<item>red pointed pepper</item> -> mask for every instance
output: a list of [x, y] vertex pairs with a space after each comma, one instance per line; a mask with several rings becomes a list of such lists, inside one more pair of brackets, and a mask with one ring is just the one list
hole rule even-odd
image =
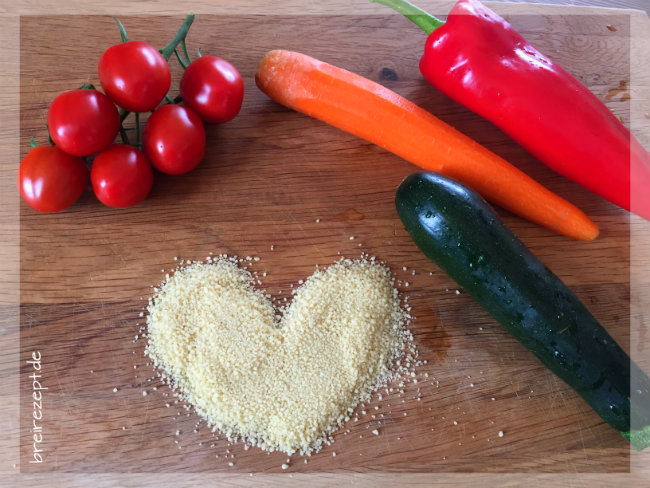
[[460, 0], [451, 10], [445, 23], [403, 0], [372, 0], [393, 8], [414, 22], [429, 34], [420, 63], [420, 71], [431, 85], [454, 100], [492, 122], [542, 162], [560, 174], [612, 202], [650, 220], [650, 155], [601, 101], [570, 74], [534, 47], [506, 21], [476, 0]]

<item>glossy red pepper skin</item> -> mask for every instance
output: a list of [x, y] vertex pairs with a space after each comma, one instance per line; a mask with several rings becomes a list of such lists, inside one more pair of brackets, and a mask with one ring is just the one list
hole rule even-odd
[[450, 12], [446, 22], [428, 36], [419, 69], [431, 85], [462, 105], [492, 122], [542, 162], [560, 174], [612, 202], [650, 220], [650, 156], [637, 140], [598, 98], [564, 69], [536, 49], [502, 18], [475, 0], [460, 0]]

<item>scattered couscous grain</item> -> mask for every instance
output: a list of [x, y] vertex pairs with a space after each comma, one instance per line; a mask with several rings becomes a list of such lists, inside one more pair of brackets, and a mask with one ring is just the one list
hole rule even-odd
[[251, 273], [237, 266], [235, 259], [219, 255], [206, 264], [196, 260], [191, 266], [180, 266], [161, 286], [149, 303], [147, 320], [149, 341], [146, 350], [163, 377], [215, 429], [221, 430], [232, 440], [240, 438], [251, 444], [270, 451], [311, 453], [320, 449], [330, 433], [342, 424], [359, 402], [368, 400], [372, 391], [385, 385], [403, 367], [395, 366], [397, 358], [412, 351], [410, 333], [403, 327], [409, 316], [402, 310], [389, 268], [373, 260], [341, 260], [328, 268], [317, 270], [295, 293], [292, 304], [278, 314], [263, 292], [253, 289]]

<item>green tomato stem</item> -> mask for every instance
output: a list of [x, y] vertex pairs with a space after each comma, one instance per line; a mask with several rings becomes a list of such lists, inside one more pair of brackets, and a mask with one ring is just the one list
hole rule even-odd
[[119, 108], [119, 115], [120, 127], [119, 131], [121, 139], [124, 144], [126, 144], [130, 145], [129, 139], [125, 129], [124, 129], [123, 125], [123, 121], [127, 118], [130, 113], [130, 112], [122, 108]]
[[188, 32], [194, 19], [194, 14], [189, 14], [173, 38], [165, 47], [160, 50], [160, 52], [164, 59], [168, 61], [178, 45], [187, 35]]
[[120, 123], [121, 123], [127, 118], [130, 113], [130, 112], [123, 109], [124, 108], [119, 108]]
[[197, 58], [203, 57], [202, 56], [200, 49], [201, 48], [197, 49]]
[[123, 42], [128, 42], [128, 36], [124, 27], [120, 20], [116, 17], [112, 17], [116, 22], [118, 25], [119, 30], [122, 43]]
[[87, 82], [85, 83], [79, 87], [79, 89], [84, 90], [96, 90], [96, 87], [92, 84]]
[[35, 140], [33, 136], [30, 140], [30, 144], [31, 148], [34, 148], [38, 146], [38, 145]]
[[174, 54], [175, 54], [178, 61], [184, 69], [186, 69], [189, 65], [179, 54], [177, 50], [174, 50]]
[[122, 142], [124, 144], [130, 145], [130, 142], [128, 136], [124, 127], [123, 127], [121, 123], [120, 126], [119, 131]]
[[136, 112], [135, 114], [136, 132], [136, 138], [137, 136], [136, 143], [138, 149], [142, 149], [141, 138], [141, 137], [140, 114]]
[[181, 45], [185, 59], [188, 65], [191, 64], [191, 59], [188, 52], [186, 44], [186, 40], [185, 38], [181, 40]]
[[151, 111], [151, 115], [152, 114], [160, 107], [164, 105], [171, 104], [177, 104], [181, 102], [182, 98], [180, 94], [173, 98], [168, 93], [161, 102], [155, 109]]

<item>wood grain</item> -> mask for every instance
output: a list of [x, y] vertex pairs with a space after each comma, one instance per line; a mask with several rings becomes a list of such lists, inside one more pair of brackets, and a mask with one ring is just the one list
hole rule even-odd
[[[416, 168], [376, 147], [271, 102], [253, 86], [256, 63], [271, 47], [299, 50], [381, 82], [478, 140], [587, 212], [601, 228], [601, 237], [593, 243], [575, 242], [500, 211], [503, 218], [543, 262], [569, 284], [626, 350], [630, 349], [630, 219], [628, 214], [551, 172], [491, 125], [434, 91], [420, 77], [416, 65], [424, 37], [397, 16], [319, 16], [317, 22], [302, 16], [199, 16], [191, 30], [190, 49], [223, 56], [237, 66], [246, 80], [246, 96], [241, 115], [230, 124], [207, 127], [208, 145], [204, 162], [183, 178], [157, 175], [152, 195], [140, 206], [120, 211], [102, 207], [88, 191], [71, 209], [56, 215], [38, 215], [23, 203], [20, 213], [22, 471], [92, 473], [183, 472], [280, 473], [287, 456], [227, 445], [174, 400], [143, 357], [143, 340], [134, 341], [144, 320], [138, 316], [152, 289], [177, 256], [197, 260], [210, 252], [261, 256], [257, 269], [269, 273], [263, 284], [273, 295], [289, 296], [290, 285], [312, 273], [315, 265], [329, 265], [341, 255], [356, 257], [362, 250], [386, 261], [396, 273], [417, 318], [411, 328], [431, 381], [420, 385], [423, 400], [416, 402], [416, 385], [409, 386], [403, 399], [393, 394], [378, 403], [381, 420], [363, 416], [335, 436], [336, 442], [311, 458], [292, 456], [290, 472], [431, 473], [627, 473], [630, 463], [629, 446], [576, 395], [506, 333], [445, 275], [418, 252], [399, 222], [392, 203], [395, 187]], [[21, 155], [25, 153], [30, 136], [44, 142], [46, 107], [57, 93], [88, 81], [96, 82], [96, 63], [103, 50], [118, 39], [110, 16], [32, 16], [21, 18]], [[630, 76], [629, 17], [620, 13], [601, 16], [514, 15], [509, 20], [542, 50], [567, 68], [602, 98]], [[45, 464], [31, 466], [30, 367], [23, 362], [37, 349], [43, 356], [43, 378], [49, 388], [43, 410]], [[122, 17], [131, 37], [163, 46], [182, 17]], [[605, 101], [623, 121], [630, 122], [630, 101], [619, 95]], [[634, 95], [642, 98], [648, 94], [648, 78], [637, 78]], [[647, 144], [648, 119], [635, 120], [641, 141]], [[386, 67], [397, 75], [397, 82], [381, 79]], [[366, 435], [379, 424], [381, 436]]]

